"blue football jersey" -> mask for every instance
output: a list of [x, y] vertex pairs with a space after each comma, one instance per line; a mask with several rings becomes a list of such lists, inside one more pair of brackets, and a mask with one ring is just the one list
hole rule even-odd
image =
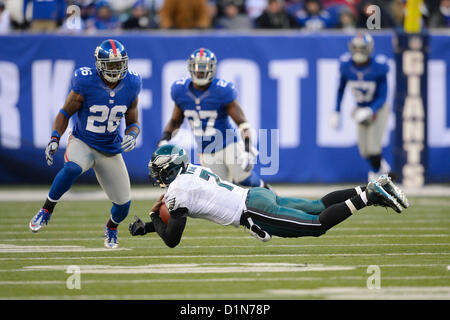
[[71, 83], [71, 90], [83, 96], [83, 105], [77, 113], [77, 120], [72, 131], [73, 135], [81, 140], [94, 149], [110, 154], [116, 154], [121, 152], [121, 146], [122, 138], [118, 132], [118, 128], [121, 120], [128, 108], [137, 97], [141, 89], [142, 83], [141, 78], [138, 74], [128, 71], [126, 76], [112, 89], [107, 86], [98, 74], [95, 68], [82, 67], [74, 72]]
[[237, 95], [234, 85], [230, 82], [220, 79], [214, 78], [207, 90], [203, 91], [196, 91], [190, 78], [185, 78], [174, 82], [171, 88], [171, 96], [173, 100], [183, 111], [185, 118], [187, 118], [190, 124], [198, 146], [202, 152], [209, 153], [219, 150], [231, 143], [237, 141], [237, 137], [235, 129], [231, 125], [225, 106], [235, 100]]
[[380, 56], [370, 58], [370, 62], [367, 66], [359, 67], [354, 64], [349, 55], [345, 55], [341, 58], [340, 71], [340, 81], [337, 98], [336, 111], [340, 111], [342, 98], [343, 98], [345, 87], [348, 85], [351, 89], [358, 107], [371, 107], [375, 114], [385, 103], [387, 96], [387, 74], [389, 70], [385, 56]]

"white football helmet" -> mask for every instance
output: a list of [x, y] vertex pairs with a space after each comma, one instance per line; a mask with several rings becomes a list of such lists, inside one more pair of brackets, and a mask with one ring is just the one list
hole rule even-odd
[[350, 50], [353, 62], [357, 64], [363, 64], [367, 62], [370, 58], [373, 51], [374, 46], [374, 42], [372, 36], [367, 33], [358, 33], [349, 43], [349, 50]]

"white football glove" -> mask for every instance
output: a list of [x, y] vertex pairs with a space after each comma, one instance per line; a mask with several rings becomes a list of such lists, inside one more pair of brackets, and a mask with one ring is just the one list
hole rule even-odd
[[339, 126], [340, 124], [340, 113], [338, 111], [334, 111], [331, 115], [329, 119], [329, 125], [332, 129], [336, 130]]
[[48, 144], [45, 151], [46, 159], [48, 166], [51, 166], [53, 163], [53, 156], [56, 152], [59, 146], [59, 142], [55, 139], [52, 139]]
[[252, 146], [250, 146], [250, 148], [249, 152], [243, 152], [241, 156], [241, 168], [246, 172], [250, 172], [248, 171], [252, 170], [255, 158], [257, 157], [258, 153], [257, 149]]
[[134, 149], [136, 144], [136, 138], [134, 135], [128, 134], [124, 137], [124, 138], [122, 142], [121, 147], [124, 152], [128, 152]]
[[369, 107], [357, 107], [354, 111], [353, 113], [353, 117], [356, 122], [360, 124], [366, 125], [370, 123], [372, 120], [373, 114], [373, 110]]

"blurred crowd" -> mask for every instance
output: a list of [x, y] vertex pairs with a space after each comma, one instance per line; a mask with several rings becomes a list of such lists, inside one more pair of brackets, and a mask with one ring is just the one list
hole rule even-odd
[[[18, 31], [85, 33], [94, 33], [100, 30], [202, 29], [230, 29], [234, 30], [263, 29], [303, 29], [310, 30], [335, 29], [352, 30], [358, 28], [366, 28], [366, 23], [373, 11], [367, 8], [373, 4], [380, 8], [380, 23], [382, 29], [402, 27], [405, 12], [406, 0], [0, 0], [0, 34]], [[423, 27], [431, 28], [446, 28], [450, 26], [450, 0], [426, 0], [421, 7]]]

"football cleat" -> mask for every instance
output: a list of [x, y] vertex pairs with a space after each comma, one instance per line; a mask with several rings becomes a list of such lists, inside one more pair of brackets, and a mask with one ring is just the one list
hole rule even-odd
[[105, 236], [104, 245], [105, 247], [110, 249], [114, 249], [118, 248], [118, 242], [117, 237], [118, 233], [118, 229], [111, 229], [105, 226]]
[[377, 178], [377, 181], [384, 190], [385, 190], [399, 202], [402, 207], [407, 208], [409, 207], [409, 202], [404, 192], [398, 187], [393, 183], [391, 177], [385, 174], [382, 175]]
[[49, 220], [50, 220], [51, 214], [47, 209], [41, 208], [35, 216], [30, 220], [29, 225], [30, 230], [35, 233], [39, 232], [41, 228], [42, 228], [44, 224], [47, 225]]
[[377, 205], [385, 207], [389, 207], [398, 213], [402, 213], [402, 208], [396, 199], [392, 196], [375, 180], [371, 180], [368, 184], [366, 189], [367, 193], [367, 197], [371, 204], [377, 206]]
[[269, 234], [265, 231], [261, 229], [258, 225], [254, 224], [251, 218], [248, 218], [249, 225], [250, 227], [249, 228], [250, 234], [259, 240], [265, 242], [271, 240], [271, 235]]

